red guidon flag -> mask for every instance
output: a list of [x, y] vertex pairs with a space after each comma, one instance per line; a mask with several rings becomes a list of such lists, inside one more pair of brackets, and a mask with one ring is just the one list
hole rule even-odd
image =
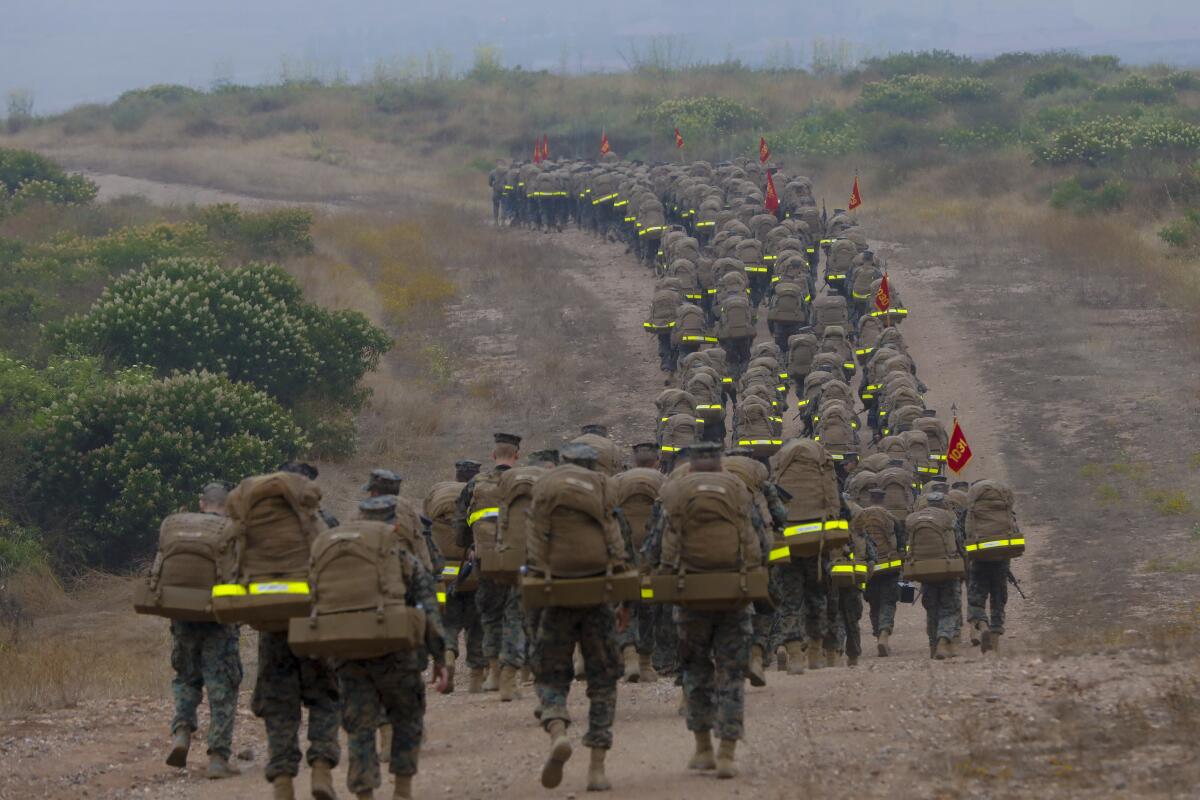
[[542, 159], [540, 142], [535, 139], [535, 144], [533, 154], [533, 160], [534, 164], [540, 164]]
[[548, 141], [548, 135], [543, 134], [541, 149], [541, 159], [545, 161], [550, 159], [550, 153]]
[[970, 460], [973, 454], [956, 417], [948, 444], [947, 466], [956, 473], [961, 472]]
[[773, 180], [772, 174], [768, 171], [766, 189], [764, 201], [764, 206], [765, 210], [773, 214], [777, 212], [780, 204], [778, 195]]
[[682, 136], [678, 127], [674, 128], [675, 143], [676, 149], [682, 149], [684, 146], [684, 140]]
[[770, 151], [764, 137], [760, 136], [759, 153], [760, 163], [766, 163], [770, 157]]
[[875, 306], [881, 312], [887, 312], [890, 307], [890, 291], [888, 275], [885, 272], [875, 296]]
[[607, 155], [611, 150], [608, 138], [605, 131], [602, 129], [602, 136], [600, 146], [600, 155]]
[[863, 202], [860, 190], [858, 177], [856, 174], [854, 181], [848, 207], [851, 212], [863, 205]]

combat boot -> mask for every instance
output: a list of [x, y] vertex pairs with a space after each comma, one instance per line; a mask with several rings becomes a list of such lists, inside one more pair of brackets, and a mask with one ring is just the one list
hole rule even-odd
[[396, 775], [394, 781], [394, 785], [393, 800], [411, 800], [412, 796], [412, 776], [404, 776]]
[[990, 644], [989, 653], [998, 654], [1000, 647], [1000, 643], [1002, 634], [997, 632], [990, 632]]
[[521, 667], [519, 674], [519, 680], [522, 685], [531, 685], [534, 680], [532, 670], [528, 665]]
[[641, 680], [640, 663], [634, 646], [625, 646], [622, 651], [624, 663], [624, 676], [626, 681], [630, 683], [637, 683]]
[[653, 667], [651, 656], [647, 655], [639, 655], [638, 659], [639, 665], [640, 681], [644, 683], [649, 683], [656, 682], [659, 678], [657, 671]]
[[859, 655], [847, 655], [847, 667], [856, 667], [859, 662]]
[[785, 647], [779, 647], [776, 651], [776, 658], [777, 670], [780, 672], [787, 672], [789, 664], [789, 656]]
[[810, 670], [816, 670], [821, 668], [821, 648], [814, 642], [810, 642], [806, 648], [807, 658], [807, 668]]
[[611, 789], [611, 785], [605, 774], [605, 759], [607, 750], [602, 748], [590, 748], [590, 761], [587, 784], [587, 791], [606, 791]]
[[500, 669], [499, 688], [500, 702], [510, 702], [519, 696], [517, 685], [517, 668], [506, 665]]
[[572, 746], [566, 735], [566, 723], [562, 720], [554, 720], [547, 724], [547, 731], [551, 739], [551, 751], [543, 767], [541, 775], [541, 782], [544, 788], [552, 789], [560, 785], [563, 775], [563, 767], [572, 755]]
[[751, 686], [757, 687], [761, 687], [766, 685], [763, 662], [764, 651], [762, 647], [758, 645], [752, 645], [749, 662], [748, 675]]
[[805, 674], [805, 663], [806, 659], [804, 654], [803, 643], [799, 641], [793, 641], [786, 643], [785, 647], [787, 670], [788, 674], [793, 675]]
[[971, 624], [970, 637], [971, 645], [978, 646], [984, 643], [987, 636], [988, 626], [986, 622], [982, 620], [977, 620]]
[[323, 760], [315, 760], [311, 766], [311, 789], [313, 800], [336, 800], [336, 794], [334, 790], [332, 774], [332, 764]]
[[389, 763], [393, 736], [393, 728], [391, 724], [385, 722], [379, 726], [379, 761], [382, 763]]
[[737, 741], [733, 740], [721, 739], [716, 758], [717, 777], [724, 779], [732, 778], [738, 776], [738, 770], [734, 763], [735, 757], [735, 752]]
[[838, 664], [840, 653], [836, 649], [824, 648], [825, 667], [829, 668], [836, 667]]
[[166, 760], [167, 765], [178, 768], [185, 768], [189, 752], [192, 730], [187, 724], [177, 726], [173, 733], [172, 748]]
[[481, 693], [484, 691], [485, 679], [485, 670], [482, 668], [471, 668], [469, 676], [469, 684], [468, 693], [473, 694]]
[[890, 656], [890, 646], [889, 642], [890, 636], [890, 631], [883, 630], [885, 631], [881, 631], [877, 639], [877, 653], [879, 657], [886, 657]]
[[453, 651], [447, 649], [443, 661], [447, 677], [447, 686], [446, 693], [453, 693], [455, 689], [454, 679], [455, 677], [455, 667], [457, 658], [457, 654]]
[[573, 664], [574, 680], [583, 682], [586, 678], [586, 666], [581, 649], [577, 644], [573, 653]]
[[717, 768], [711, 736], [711, 731], [694, 731], [695, 745], [696, 749], [688, 764], [688, 768], [692, 770], [711, 770]]
[[933, 651], [933, 658], [936, 660], [944, 660], [952, 657], [951, 652], [951, 643], [949, 639], [945, 637], [939, 637]]
[[498, 691], [499, 687], [500, 667], [498, 658], [491, 658], [487, 670], [487, 677], [483, 685], [483, 692], [489, 692]]
[[292, 776], [283, 775], [275, 777], [272, 782], [273, 800], [295, 800], [293, 780]]
[[212, 780], [216, 780], [236, 777], [242, 773], [237, 767], [230, 763], [226, 757], [214, 754], [210, 756], [209, 763], [206, 772], [206, 777]]

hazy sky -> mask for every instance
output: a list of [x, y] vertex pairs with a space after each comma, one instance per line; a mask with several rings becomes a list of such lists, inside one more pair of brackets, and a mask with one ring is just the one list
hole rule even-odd
[[1200, 64], [1200, 0], [879, 0], [839, 0], [817, 3], [794, 0], [593, 0], [571, 3], [560, 0], [472, 0], [440, 2], [397, 0], [0, 0], [0, 96], [18, 88], [34, 92], [36, 112], [56, 111], [77, 103], [110, 100], [127, 88], [170, 82], [206, 87], [219, 77], [246, 83], [278, 80], [285, 63], [294, 71], [359, 78], [380, 61], [402, 62], [438, 47], [451, 54], [455, 69], [467, 69], [477, 44], [498, 45], [505, 63], [530, 68], [623, 69], [622, 53], [654, 36], [676, 35], [691, 59], [720, 59], [730, 55], [757, 64], [769, 55], [807, 61], [815, 37], [853, 41], [860, 52], [877, 54], [897, 50], [943, 48], [978, 56], [1010, 50], [1063, 48], [1114, 53], [1130, 61]]

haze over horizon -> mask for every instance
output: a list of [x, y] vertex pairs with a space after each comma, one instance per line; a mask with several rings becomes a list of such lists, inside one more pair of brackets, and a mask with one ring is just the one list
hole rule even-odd
[[736, 7], [711, 0], [661, 0], [655, 4], [624, 0], [568, 7], [545, 0], [525, 0], [510, 6], [477, 0], [438, 4], [397, 3], [393, 0], [356, 0], [353, 7], [314, 0], [258, 0], [252, 4], [229, 0], [184, 5], [153, 0], [111, 0], [105, 4], [76, 0], [42, 0], [5, 9], [0, 35], [0, 96], [17, 89], [33, 92], [36, 113], [53, 113], [81, 103], [111, 101], [123, 91], [156, 83], [179, 83], [205, 89], [216, 81], [256, 83], [279, 80], [286, 64], [295, 73], [360, 80], [379, 62], [423, 61], [429, 51], [444, 50], [456, 72], [469, 68], [477, 45], [495, 45], [505, 66], [571, 71], [622, 70], [631, 49], [666, 35], [688, 61], [720, 61], [728, 56], [755, 66], [771, 60], [799, 66], [809, 63], [814, 39], [847, 41], [858, 56], [907, 50], [946, 49], [980, 58], [1014, 50], [1064, 49], [1116, 55], [1132, 63], [1170, 62], [1185, 66], [1200, 65], [1200, 7], [1195, 0], [1145, 0], [1134, 10], [1122, 0], [853, 0], [796, 13], [796, 5], [782, 0], [757, 0]]

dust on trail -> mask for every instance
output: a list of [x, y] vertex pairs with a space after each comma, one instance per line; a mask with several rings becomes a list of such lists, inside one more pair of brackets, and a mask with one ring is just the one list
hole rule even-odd
[[[746, 741], [738, 748], [742, 778], [730, 783], [684, 769], [693, 742], [676, 710], [678, 691], [670, 682], [620, 686], [614, 748], [608, 759], [613, 798], [725, 798], [738, 795], [789, 797], [815, 792], [831, 797], [955, 795], [960, 787], [956, 764], [969, 759], [973, 744], [962, 737], [964, 713], [993, 713], [1002, 700], [1004, 719], [1033, 725], [1047, 696], [1028, 679], [1043, 672], [1078, 676], [1088, 669], [1124, 675], [1128, 666], [1117, 662], [1043, 665], [1040, 660], [1019, 655], [1027, 624], [1016, 600], [1004, 658], [985, 660], [973, 653], [948, 664], [929, 661], [920, 605], [899, 608], [893, 658], [878, 659], [864, 618], [864, 659], [859, 669], [823, 669], [796, 677], [770, 671], [767, 688], [746, 690]], [[107, 798], [131, 797], [212, 799], [269, 795], [262, 771], [266, 751], [262, 724], [248, 713], [249, 691], [243, 693], [234, 751], [252, 750], [241, 778], [211, 784], [203, 779], [203, 740], [194, 742], [191, 771], [183, 775], [163, 765], [171, 709], [166, 698], [109, 701], [37, 715], [0, 724], [0, 750], [7, 766], [0, 780], [0, 797]], [[547, 739], [533, 718], [532, 688], [517, 703], [499, 704], [496, 695], [429, 695], [426, 741], [415, 786], [418, 797], [469, 798], [576, 797], [584, 788], [587, 752], [577, 747], [561, 788], [547, 792], [537, 781]], [[562, 270], [615, 320], [601, 349], [610, 359], [596, 365], [596, 386], [610, 404], [615, 438], [627, 445], [653, 432], [653, 396], [662, 386], [654, 339], [640, 328], [654, 275], [618, 246], [575, 231], [553, 236], [513, 230], [510, 235], [551, 240], [577, 257]], [[929, 391], [930, 403], [945, 415], [953, 401], [966, 421], [977, 457], [970, 474], [1005, 475], [1005, 456], [987, 410], [994, 407], [962, 328], [942, 311], [942, 300], [905, 262], [903, 248], [892, 244], [891, 271], [912, 313], [903, 330]], [[574, 684], [570, 704], [576, 743], [587, 718], [583, 684]], [[180, 202], [212, 202], [214, 198], [190, 187], [178, 187]], [[1002, 794], [1021, 796], [1035, 789], [1014, 779]], [[136, 186], [99, 176], [107, 191]], [[308, 796], [307, 771], [302, 771], [297, 796]], [[340, 795], [345, 796], [343, 764], [336, 772]], [[219, 193], [220, 199], [250, 203], [251, 199]], [[1042, 792], [1044, 796], [1075, 796], [1067, 792]]]

